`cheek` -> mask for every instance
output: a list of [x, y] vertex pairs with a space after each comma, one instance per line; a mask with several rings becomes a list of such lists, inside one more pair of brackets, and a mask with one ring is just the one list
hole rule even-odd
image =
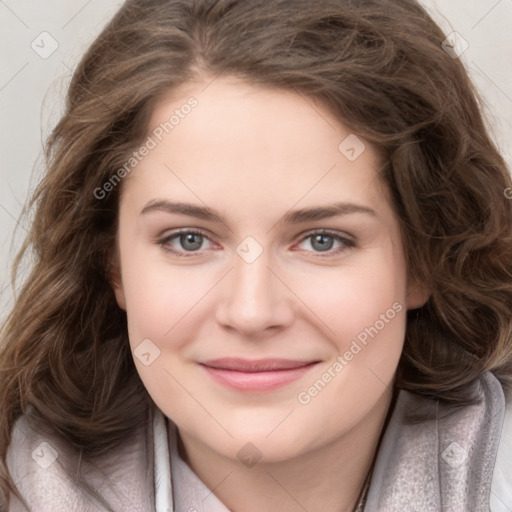
[[180, 410], [190, 407], [190, 398], [180, 383], [187, 382], [187, 377], [182, 372], [181, 356], [183, 348], [196, 336], [197, 316], [201, 310], [201, 300], [212, 286], [209, 282], [213, 278], [191, 267], [167, 265], [161, 256], [153, 256], [146, 250], [126, 252], [122, 261], [124, 294], [125, 292], [129, 340], [137, 370], [147, 390], [156, 404], [169, 415], [168, 406], [169, 397], [173, 397], [173, 406]]
[[163, 249], [146, 241], [141, 241], [142, 235], [132, 232], [120, 232], [120, 243], [122, 278], [130, 335], [130, 341], [133, 346], [139, 339], [150, 338], [160, 340], [185, 316], [192, 312], [194, 305], [204, 297], [214, 282], [211, 269], [185, 264], [169, 263], [167, 256]]
[[126, 271], [126, 277], [125, 293], [127, 304], [127, 312], [129, 328], [135, 339], [141, 336], [162, 340], [167, 337], [183, 319], [193, 313], [193, 308], [207, 293], [210, 286], [208, 286], [209, 278], [200, 272], [190, 272], [177, 269], [171, 270], [165, 267], [153, 265], [140, 271], [133, 267], [134, 272]]
[[396, 259], [384, 251], [369, 264], [339, 272], [337, 276], [322, 280], [323, 292], [309, 293], [307, 300], [312, 310], [318, 310], [322, 316], [324, 336], [330, 343], [332, 349], [331, 356], [301, 387], [296, 397], [304, 421], [310, 421], [322, 426], [326, 436], [335, 435], [340, 429], [340, 425], [347, 429], [352, 427], [371, 410], [390, 386], [402, 351], [406, 325], [406, 310], [405, 303], [406, 287], [405, 270], [399, 254]]
[[[396, 260], [379, 253], [378, 257], [372, 257], [362, 264], [331, 269], [327, 272], [301, 276], [301, 286], [298, 294], [304, 303], [316, 317], [316, 324], [336, 346], [340, 352], [346, 350], [351, 341], [359, 335], [364, 339], [365, 330], [377, 324], [378, 331], [389, 332], [398, 324], [403, 324], [404, 320], [398, 313], [405, 309], [406, 287], [405, 270], [400, 259]], [[398, 315], [401, 320], [394, 321]]]

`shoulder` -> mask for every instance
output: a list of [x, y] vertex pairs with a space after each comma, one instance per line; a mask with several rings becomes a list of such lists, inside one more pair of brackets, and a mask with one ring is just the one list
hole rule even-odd
[[510, 512], [512, 509], [512, 396], [505, 404], [504, 417], [493, 476], [491, 488], [491, 500], [490, 504], [492, 512]]
[[[58, 511], [87, 509], [84, 505], [84, 496], [75, 489], [72, 490], [72, 483], [66, 474], [63, 463], [66, 451], [57, 437], [44, 435], [30, 424], [27, 417], [23, 415], [17, 419], [12, 430], [11, 441], [7, 453], [7, 466], [13, 480], [21, 495], [31, 510], [53, 510]], [[9, 510], [11, 512], [23, 511], [27, 510], [17, 498], [11, 496]]]
[[[457, 408], [439, 400], [407, 391], [401, 390], [378, 452], [367, 500], [367, 510], [383, 510], [394, 511], [409, 510], [412, 502], [416, 510], [482, 510], [496, 512], [510, 512], [512, 508], [506, 506], [507, 494], [511, 492], [510, 472], [504, 464], [510, 457], [510, 427], [504, 424], [506, 401], [501, 383], [492, 373], [486, 372], [472, 384], [469, 390], [477, 400]], [[502, 509], [495, 506], [495, 501], [502, 503]]]
[[28, 511], [49, 512], [69, 512], [70, 510], [91, 511], [121, 510], [134, 512], [151, 510], [152, 504], [153, 468], [152, 437], [151, 428], [140, 429], [129, 443], [112, 450], [105, 456], [95, 459], [93, 463], [84, 461], [79, 451], [71, 447], [59, 436], [39, 428], [24, 415], [16, 420], [12, 430], [11, 441], [7, 453], [7, 466], [13, 480], [21, 495], [28, 505], [28, 509], [16, 498], [11, 495], [9, 512], [24, 512]]

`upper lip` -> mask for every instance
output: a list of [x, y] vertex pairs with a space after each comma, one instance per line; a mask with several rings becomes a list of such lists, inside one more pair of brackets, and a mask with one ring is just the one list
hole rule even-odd
[[293, 369], [303, 367], [317, 362], [319, 361], [305, 361], [275, 358], [269, 359], [250, 360], [238, 358], [221, 358], [219, 359], [208, 360], [199, 364], [201, 364], [210, 368], [244, 372], [254, 372], [275, 371]]

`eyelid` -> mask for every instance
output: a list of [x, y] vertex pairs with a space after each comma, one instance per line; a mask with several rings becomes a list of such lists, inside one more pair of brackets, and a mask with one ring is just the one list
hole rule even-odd
[[190, 233], [195, 234], [199, 234], [205, 237], [210, 238], [210, 236], [208, 232], [200, 228], [178, 228], [170, 230], [166, 230], [164, 234], [159, 236], [158, 238], [163, 240], [172, 238], [178, 235], [183, 234], [188, 234]]
[[318, 228], [314, 229], [308, 230], [298, 235], [299, 240], [303, 240], [313, 235], [317, 235], [317, 234], [330, 236], [335, 238], [339, 238], [348, 241], [355, 242], [355, 237], [345, 232], [342, 232], [335, 230], [327, 228]]

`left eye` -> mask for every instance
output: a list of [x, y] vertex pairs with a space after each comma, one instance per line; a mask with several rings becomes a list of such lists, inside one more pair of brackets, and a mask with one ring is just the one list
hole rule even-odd
[[[321, 253], [322, 252], [331, 254], [335, 254], [347, 249], [355, 246], [355, 242], [352, 240], [334, 233], [322, 231], [320, 232], [315, 232], [308, 235], [302, 239], [301, 243], [308, 242], [309, 240], [309, 246], [313, 248], [313, 252]], [[334, 250], [331, 250], [335, 244], [336, 240], [338, 243], [338, 248]]]

